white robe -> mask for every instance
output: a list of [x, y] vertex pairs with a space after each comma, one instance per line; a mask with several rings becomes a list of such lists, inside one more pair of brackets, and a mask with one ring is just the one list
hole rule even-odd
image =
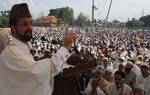
[[[119, 95], [119, 94], [121, 91], [121, 89], [118, 90], [116, 87], [115, 83], [111, 83], [110, 85], [106, 87], [106, 93], [109, 95]], [[123, 91], [122, 89], [123, 95], [132, 95], [132, 91], [131, 87], [130, 87], [126, 84], [123, 85]]]
[[35, 61], [30, 53], [29, 49], [26, 44], [25, 44], [18, 40], [14, 38], [13, 38], [9, 45], [3, 51], [0, 55], [0, 95], [51, 95], [51, 94], [53, 90], [53, 77], [60, 72], [63, 66], [63, 63], [70, 57], [70, 53], [68, 52], [66, 48], [62, 47], [51, 59], [49, 58], [38, 61]]
[[142, 86], [145, 92], [145, 95], [150, 95], [150, 74], [149, 76], [145, 78], [141, 75], [139, 75], [138, 77], [137, 75], [136, 84], [136, 85], [141, 86]]
[[[90, 92], [91, 94], [93, 87], [92, 89], [91, 82], [92, 81], [90, 81], [87, 87], [84, 92], [86, 95], [91, 95]], [[98, 95], [105, 95], [105, 93], [99, 88], [101, 87], [97, 87], [96, 90]]]

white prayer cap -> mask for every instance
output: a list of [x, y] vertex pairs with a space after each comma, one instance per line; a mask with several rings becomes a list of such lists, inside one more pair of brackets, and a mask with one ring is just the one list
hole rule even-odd
[[114, 73], [114, 70], [112, 66], [108, 66], [107, 68], [106, 66], [106, 71], [108, 71], [112, 73]]
[[140, 67], [145, 67], [149, 68], [149, 65], [145, 63], [142, 63]]
[[100, 65], [99, 64], [96, 68], [96, 69], [93, 70], [94, 73], [98, 71], [102, 73], [104, 73], [104, 66]]
[[104, 70], [105, 69], [103, 65], [99, 65], [95, 68], [97, 69], [101, 69]]
[[127, 64], [134, 65], [133, 62], [129, 61], [128, 60], [126, 66]]
[[121, 60], [125, 61], [125, 57], [122, 56], [117, 59], [123, 59]]
[[103, 60], [108, 60], [108, 58], [106, 57], [104, 57]]
[[143, 56], [141, 55], [140, 55], [136, 57], [141, 58], [143, 59]]
[[148, 57], [149, 59], [150, 55], [149, 54], [145, 54], [144, 57]]

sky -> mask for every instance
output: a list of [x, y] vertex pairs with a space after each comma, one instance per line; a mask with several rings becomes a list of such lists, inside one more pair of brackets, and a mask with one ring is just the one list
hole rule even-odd
[[[92, 0], [0, 0], [0, 11], [5, 10], [10, 10], [13, 5], [13, 4], [18, 3], [24, 3], [22, 2], [28, 3], [29, 8], [34, 19], [35, 19], [41, 16], [45, 16], [49, 14], [49, 10], [52, 9], [66, 7], [70, 7], [74, 9], [74, 14], [76, 18], [80, 12], [84, 13], [86, 15], [91, 19], [92, 7], [91, 9], [92, 4]], [[112, 0], [112, 4], [109, 16], [108, 21], [118, 20], [124, 22], [128, 20], [128, 19], [132, 19], [133, 17], [139, 19], [142, 15], [146, 15], [150, 14], [150, 0]], [[108, 9], [110, 1], [111, 0], [94, 0], [95, 2], [95, 6], [99, 9], [95, 10], [94, 18], [97, 19], [105, 19], [107, 14]]]

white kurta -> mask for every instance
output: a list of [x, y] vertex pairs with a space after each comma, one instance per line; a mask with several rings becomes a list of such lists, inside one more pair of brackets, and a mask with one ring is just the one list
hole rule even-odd
[[[116, 83], [114, 83], [110, 84], [110, 85], [106, 87], [106, 91], [108, 95], [119, 95], [119, 94], [121, 91], [121, 89], [118, 90], [115, 84]], [[132, 95], [132, 89], [126, 84], [124, 84], [123, 87], [122, 94], [125, 95]]]
[[0, 95], [51, 95], [51, 94], [53, 90], [53, 77], [61, 71], [63, 63], [70, 57], [70, 53], [68, 52], [66, 48], [62, 47], [50, 60], [49, 58], [38, 61], [35, 61], [30, 53], [29, 49], [26, 44], [25, 44], [15, 38], [14, 37], [8, 46], [0, 55]]
[[139, 76], [137, 76], [136, 83], [136, 85], [141, 85], [145, 88], [143, 88], [145, 92], [145, 95], [150, 95], [150, 74], [149, 76], [145, 78], [141, 75]]
[[[91, 95], [92, 89], [93, 89], [91, 83], [91, 81], [90, 81], [87, 87], [84, 92], [86, 95]], [[96, 90], [98, 95], [105, 95], [105, 93], [99, 88], [101, 87], [97, 87]]]

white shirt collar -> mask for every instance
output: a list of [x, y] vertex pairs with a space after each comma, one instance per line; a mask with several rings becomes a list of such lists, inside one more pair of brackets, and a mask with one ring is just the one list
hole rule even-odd
[[18, 47], [22, 48], [22, 50], [29, 50], [29, 47], [27, 46], [28, 45], [19, 40], [14, 37], [12, 37], [12, 39], [10, 43], [10, 45], [14, 45]]

